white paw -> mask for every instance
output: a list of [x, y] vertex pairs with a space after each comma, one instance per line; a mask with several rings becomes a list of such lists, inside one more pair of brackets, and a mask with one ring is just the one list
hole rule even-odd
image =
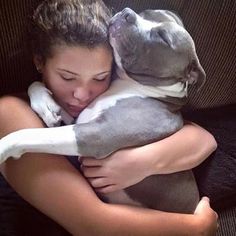
[[12, 144], [10, 136], [12, 135], [8, 135], [0, 139], [0, 164], [7, 160], [8, 158], [12, 157], [16, 159], [20, 158], [24, 153], [24, 150], [20, 150], [17, 146], [16, 144]]
[[41, 117], [48, 127], [54, 127], [59, 126], [62, 120], [61, 111], [61, 107], [55, 103], [53, 99], [50, 98], [52, 97], [46, 97], [46, 95], [42, 102], [46, 104], [45, 105], [41, 104]]
[[51, 92], [45, 87], [43, 83], [39, 82], [35, 82], [29, 87], [28, 92], [30, 99], [31, 107], [43, 120], [48, 127], [52, 127], [59, 126], [62, 120], [61, 112], [61, 108], [54, 100], [51, 95]]

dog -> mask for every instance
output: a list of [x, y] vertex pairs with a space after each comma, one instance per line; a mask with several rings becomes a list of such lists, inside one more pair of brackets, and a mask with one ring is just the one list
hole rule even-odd
[[[116, 77], [107, 91], [101, 95], [85, 109], [81, 113], [74, 124], [60, 127], [21, 130], [10, 134], [0, 140], [0, 161], [4, 161], [9, 157], [19, 158], [24, 152], [39, 152], [65, 155], [92, 156], [98, 159], [103, 158], [119, 149], [143, 145], [160, 140], [171, 135], [183, 127], [183, 121], [180, 110], [186, 102], [188, 84], [196, 84], [199, 89], [204, 84], [206, 76], [197, 56], [193, 40], [185, 28], [180, 18], [172, 12], [165, 10], [146, 10], [139, 15], [129, 8], [125, 8], [124, 10], [116, 14], [111, 20], [109, 27], [109, 35], [117, 66]], [[134, 185], [123, 190], [107, 194], [102, 196], [107, 202], [131, 204], [171, 212], [192, 213], [200, 199], [196, 183], [191, 170], [176, 173], [163, 175], [153, 175]], [[48, 116], [44, 117], [42, 110], [51, 109], [55, 112], [49, 111], [53, 120], [47, 123], [51, 126], [57, 125], [61, 110], [52, 99], [48, 90], [38, 82], [30, 88], [31, 102], [41, 115], [46, 121]], [[47, 106], [38, 98], [47, 97], [52, 106]], [[71, 118], [67, 116], [67, 123], [71, 122]]]

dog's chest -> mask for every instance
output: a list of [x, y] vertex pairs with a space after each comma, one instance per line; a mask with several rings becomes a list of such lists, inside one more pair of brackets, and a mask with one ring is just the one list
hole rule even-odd
[[96, 99], [85, 109], [81, 113], [76, 121], [77, 124], [82, 123], [87, 123], [95, 119], [100, 116], [103, 112], [111, 107], [115, 106], [115, 105], [119, 100], [128, 98], [133, 97], [146, 97], [148, 96], [144, 93], [140, 93], [135, 86], [133, 86], [131, 82], [126, 80], [121, 79], [117, 79], [112, 82], [112, 83], [109, 89], [104, 93]]
[[140, 97], [142, 98], [151, 97], [156, 99], [161, 98], [172, 97], [181, 98], [185, 97], [187, 92], [187, 88], [184, 84], [179, 82], [170, 86], [161, 87], [147, 86], [142, 85], [134, 81], [130, 78], [126, 76], [125, 79], [120, 79], [123, 77], [119, 77], [115, 80], [112, 83], [109, 90], [108, 90], [92, 102], [79, 116], [76, 122], [77, 124], [82, 123], [87, 123], [95, 119], [101, 115], [104, 111], [116, 105], [117, 101], [128, 98], [133, 97]]

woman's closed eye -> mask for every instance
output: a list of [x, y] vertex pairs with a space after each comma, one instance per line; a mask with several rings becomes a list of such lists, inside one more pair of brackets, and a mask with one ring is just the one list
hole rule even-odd
[[100, 82], [107, 80], [109, 77], [109, 75], [105, 75], [107, 76], [97, 77], [93, 78], [93, 80]]
[[71, 81], [77, 79], [74, 77], [68, 76], [60, 75], [61, 78], [66, 81]]

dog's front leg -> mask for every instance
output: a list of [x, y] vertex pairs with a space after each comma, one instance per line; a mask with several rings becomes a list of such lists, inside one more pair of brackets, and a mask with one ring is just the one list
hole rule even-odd
[[25, 129], [14, 132], [0, 139], [0, 164], [6, 160], [10, 157], [19, 158], [23, 154], [27, 152], [48, 153], [58, 154], [65, 155], [79, 155], [77, 146], [76, 139], [74, 132], [74, 125], [67, 126], [59, 127], [55, 128], [51, 128]]
[[52, 92], [46, 88], [44, 84], [42, 82], [36, 81], [30, 85], [28, 89], [28, 93], [30, 100], [31, 107], [43, 120], [47, 126], [48, 127], [56, 127], [60, 125], [61, 121], [68, 125], [73, 123], [74, 119], [73, 117], [72, 117], [58, 105], [54, 99], [53, 100]]

